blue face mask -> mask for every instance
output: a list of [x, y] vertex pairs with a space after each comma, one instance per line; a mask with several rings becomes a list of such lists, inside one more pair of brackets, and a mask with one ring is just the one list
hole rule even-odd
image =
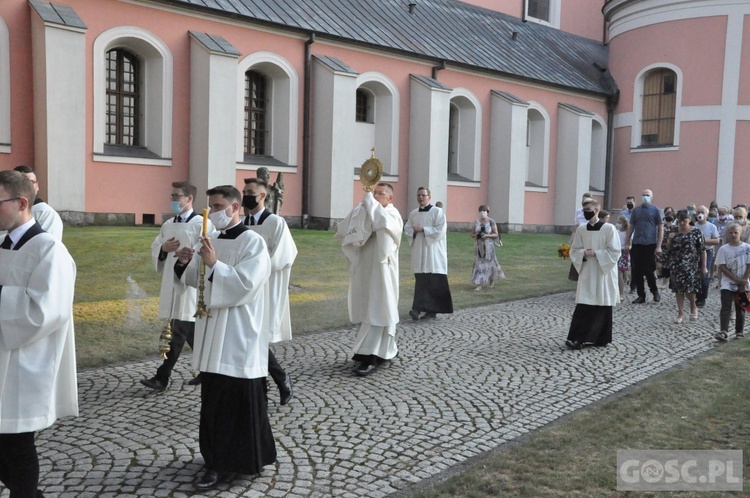
[[180, 201], [171, 201], [171, 208], [173, 213], [175, 214], [179, 214], [183, 209], [180, 205]]
[[710, 223], [714, 223], [716, 221], [716, 217], [711, 217], [711, 215], [708, 219], [708, 220]]
[[651, 203], [650, 202], [650, 196], [645, 195], [643, 196], [642, 197], [642, 203], [647, 204]]

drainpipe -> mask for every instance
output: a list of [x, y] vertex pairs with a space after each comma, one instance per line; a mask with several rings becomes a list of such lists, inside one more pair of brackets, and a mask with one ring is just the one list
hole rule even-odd
[[309, 222], [309, 208], [310, 160], [310, 123], [311, 91], [311, 46], [315, 41], [315, 33], [311, 33], [309, 40], [305, 41], [304, 56], [305, 60], [304, 73], [303, 135], [302, 182], [302, 224], [303, 228], [308, 228]]
[[611, 209], [613, 205], [611, 201], [612, 191], [613, 162], [614, 146], [614, 112], [619, 100], [619, 89], [607, 98], [607, 127], [606, 148], [605, 171], [605, 185], [604, 200], [603, 204]]
[[434, 66], [432, 69], [432, 79], [437, 81], [437, 71], [446, 69], [446, 62], [444, 61], [443, 60], [439, 66]]

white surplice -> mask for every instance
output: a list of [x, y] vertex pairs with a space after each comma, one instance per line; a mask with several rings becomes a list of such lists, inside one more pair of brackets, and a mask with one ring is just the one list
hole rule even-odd
[[31, 210], [32, 215], [43, 229], [57, 239], [61, 241], [63, 236], [63, 223], [58, 213], [50, 206], [44, 202], [38, 202], [40, 203], [33, 204]]
[[174, 319], [191, 322], [195, 321], [194, 314], [196, 310], [196, 288], [181, 286], [178, 291], [175, 285], [174, 265], [176, 261], [173, 253], [168, 253], [165, 260], [159, 260], [162, 244], [172, 238], [179, 240], [181, 247], [193, 247], [200, 242], [203, 220], [202, 216], [198, 215], [185, 223], [175, 223], [173, 218], [165, 221], [151, 246], [152, 259], [156, 272], [162, 276], [160, 289], [158, 317], [164, 319]]
[[75, 264], [64, 245], [50, 234], [40, 233], [30, 239], [17, 250], [0, 250], [0, 379], [0, 433], [16, 433], [36, 431], [50, 426], [60, 417], [78, 415], [78, 406], [73, 313], [73, 303], [76, 272]]
[[[412, 247], [411, 267], [413, 273], [424, 273], [447, 274], [446, 218], [442, 209], [432, 206], [431, 210], [420, 212], [418, 208], [411, 212], [404, 228], [407, 240]], [[425, 231], [415, 233], [413, 229], [414, 224], [423, 226]]]
[[[600, 230], [588, 230], [586, 224], [580, 226], [576, 229], [570, 250], [571, 260], [579, 274], [576, 297], [576, 303], [599, 306], [615, 306], [619, 301], [617, 266], [621, 251], [619, 234], [613, 224], [604, 223]], [[584, 249], [594, 249], [596, 257], [587, 257], [584, 262]]]
[[269, 312], [270, 320], [270, 343], [275, 343], [292, 339], [292, 330], [290, 317], [289, 288], [291, 269], [298, 252], [290, 231], [284, 219], [274, 214], [270, 214], [260, 225], [248, 225], [248, 228], [262, 236], [266, 242], [269, 252], [271, 263], [271, 275], [269, 280], [270, 306]]
[[396, 326], [399, 320], [398, 308], [399, 292], [399, 265], [398, 254], [403, 226], [403, 221], [397, 209], [391, 203], [385, 208], [376, 201], [371, 193], [367, 193], [364, 198], [340, 224], [336, 236], [341, 241], [343, 250], [349, 261], [350, 282], [348, 296], [348, 304], [350, 320], [361, 325], [354, 347], [355, 354], [367, 355], [373, 354], [387, 360], [394, 357], [398, 350], [395, 342]]
[[[271, 272], [270, 258], [263, 238], [247, 229], [234, 239], [218, 239], [219, 231], [209, 235], [218, 259], [211, 272], [206, 268], [204, 300], [211, 316], [196, 318], [193, 363], [194, 370], [221, 374], [237, 378], [253, 379], [267, 376], [269, 335], [267, 314], [269, 298], [268, 280]], [[180, 283], [198, 288], [199, 255], [197, 251], [182, 276]]]

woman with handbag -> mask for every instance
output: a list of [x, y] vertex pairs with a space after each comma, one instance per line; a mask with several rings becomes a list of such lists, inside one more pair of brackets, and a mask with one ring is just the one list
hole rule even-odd
[[747, 302], [747, 291], [750, 285], [750, 244], [741, 241], [743, 227], [737, 223], [730, 223], [726, 229], [727, 243], [722, 246], [717, 253], [716, 262], [722, 275], [721, 284], [721, 292], [720, 331], [715, 335], [716, 339], [723, 342], [727, 340], [732, 304], [735, 308], [735, 337], [739, 339], [744, 337], [745, 306]]
[[481, 205], [478, 210], [481, 217], [476, 221], [471, 233], [471, 236], [476, 239], [475, 246], [475, 259], [472, 276], [472, 283], [478, 286], [474, 289], [479, 292], [484, 286], [493, 287], [494, 283], [505, 278], [504, 273], [499, 263], [495, 253], [495, 244], [502, 246], [496, 223], [493, 219], [489, 218], [489, 207], [486, 205]]

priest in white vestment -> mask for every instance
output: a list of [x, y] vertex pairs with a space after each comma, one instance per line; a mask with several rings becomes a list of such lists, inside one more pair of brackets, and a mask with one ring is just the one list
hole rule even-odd
[[31, 214], [31, 205], [35, 197], [35, 191], [30, 180], [18, 171], [0, 171], [0, 229], [8, 231], [0, 246], [0, 480], [13, 496], [38, 496], [39, 464], [34, 438], [35, 432], [51, 426], [58, 418], [78, 415], [74, 330], [72, 309], [76, 274], [75, 263], [62, 242], [44, 231]]
[[[244, 224], [263, 237], [267, 245], [271, 261], [271, 275], [269, 281], [270, 298], [269, 302], [270, 344], [292, 340], [292, 330], [290, 317], [289, 288], [291, 269], [297, 255], [297, 249], [286, 221], [266, 208], [265, 203], [269, 186], [262, 178], [247, 178], [245, 182], [243, 193], [243, 207], [246, 212]], [[277, 360], [270, 348], [268, 354], [269, 359], [268, 370], [280, 392], [280, 405], [287, 405], [293, 396], [291, 377], [286, 373]]]
[[382, 363], [395, 357], [398, 352], [396, 341], [396, 325], [399, 320], [398, 306], [399, 292], [399, 250], [403, 226], [401, 215], [393, 205], [393, 187], [386, 183], [379, 183], [374, 187], [374, 191], [366, 193], [362, 202], [356, 206], [339, 225], [336, 236], [342, 244], [342, 249], [349, 261], [350, 282], [348, 296], [349, 319], [356, 324], [361, 324], [355, 342], [353, 359], [359, 363], [355, 373], [364, 376], [370, 374]]
[[411, 266], [415, 277], [415, 285], [413, 303], [409, 314], [414, 320], [435, 318], [437, 313], [453, 313], [453, 308], [447, 275], [446, 217], [443, 210], [430, 204], [431, 196], [430, 190], [425, 187], [419, 187], [417, 193], [418, 208], [411, 212], [404, 228], [407, 239], [412, 248]]
[[201, 374], [201, 409], [199, 429], [200, 450], [205, 462], [203, 477], [193, 485], [200, 490], [212, 489], [231, 473], [254, 475], [276, 461], [276, 449], [268, 417], [265, 387], [268, 370], [268, 281], [271, 271], [270, 257], [264, 240], [242, 223], [240, 218], [241, 194], [234, 186], [226, 185], [208, 190], [211, 224], [220, 231], [203, 238], [199, 249], [182, 248], [177, 251], [178, 261], [175, 266], [175, 274], [183, 284], [198, 288], [200, 284], [199, 270], [201, 259], [205, 265], [203, 301], [209, 315], [196, 317], [193, 365]]
[[[178, 290], [175, 286], [175, 276], [174, 272], [175, 252], [182, 247], [194, 247], [200, 240], [204, 218], [193, 209], [193, 203], [198, 189], [189, 182], [172, 182], [171, 207], [174, 216], [163, 223], [159, 233], [151, 244], [151, 253], [156, 272], [161, 275], [161, 283], [159, 299], [158, 318], [165, 320], [170, 324], [172, 338], [169, 343], [169, 351], [153, 377], [139, 380], [142, 385], [161, 392], [168, 386], [172, 372], [186, 342], [193, 350], [196, 303], [196, 288], [183, 286]], [[199, 385], [200, 375], [188, 381], [189, 385]]]
[[594, 200], [587, 204], [583, 212], [587, 223], [578, 227], [574, 234], [570, 250], [570, 257], [579, 275], [576, 296], [576, 306], [572, 319], [566, 345], [569, 349], [581, 349], [584, 345], [605, 346], [612, 341], [613, 308], [619, 301], [617, 265], [621, 252], [619, 235], [613, 224], [601, 222], [598, 217], [600, 209], [599, 202]]

